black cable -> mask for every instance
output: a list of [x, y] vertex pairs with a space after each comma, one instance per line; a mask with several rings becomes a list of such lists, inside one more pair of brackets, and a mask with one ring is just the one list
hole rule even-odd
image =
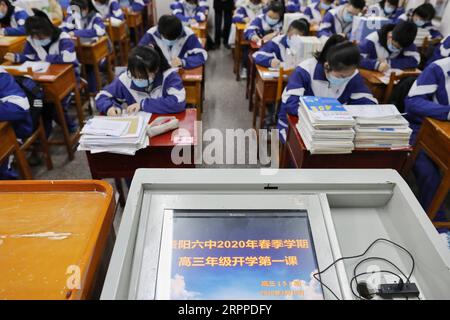
[[[370, 244], [366, 250], [361, 254], [352, 256], [344, 257], [342, 257], [338, 259], [333, 262], [323, 270], [322, 271], [318, 270], [318, 272], [314, 273], [313, 276], [317, 281], [331, 293], [332, 293], [334, 297], [338, 300], [340, 300], [338, 296], [335, 294], [333, 290], [332, 290], [320, 280], [317, 276], [320, 275], [328, 270], [338, 262], [341, 261], [351, 259], [359, 258], [367, 254], [367, 253], [377, 242], [381, 241], [385, 241], [394, 245], [406, 252], [410, 257], [412, 262], [412, 265], [410, 273], [406, 278], [406, 281], [409, 282], [415, 268], [415, 262], [414, 258], [410, 252], [407, 249], [400, 245], [390, 240], [383, 238], [378, 238]], [[387, 261], [389, 260], [385, 259], [383, 260]], [[389, 262], [392, 264], [394, 263]]]

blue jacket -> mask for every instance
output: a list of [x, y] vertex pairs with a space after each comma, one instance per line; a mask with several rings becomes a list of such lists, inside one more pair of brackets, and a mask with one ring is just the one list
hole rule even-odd
[[268, 34], [269, 34], [276, 31], [281, 32], [283, 26], [283, 22], [281, 21], [280, 21], [276, 24], [272, 26], [267, 23], [266, 20], [267, 15], [265, 14], [261, 14], [253, 20], [252, 20], [250, 24], [246, 29], [244, 33], [245, 38], [249, 41], [251, 40], [254, 35], [258, 35], [261, 38]]
[[278, 116], [278, 128], [283, 142], [286, 138], [286, 130], [288, 126], [287, 118], [287, 114], [298, 115], [299, 102], [301, 96], [313, 96], [337, 98], [343, 104], [377, 104], [377, 101], [365, 84], [363, 79], [357, 71], [349, 82], [340, 87], [330, 87], [330, 86], [325, 74], [324, 66], [318, 62], [315, 58], [310, 58], [301, 63], [294, 71], [290, 78], [282, 96], [282, 102]]
[[124, 21], [125, 20], [125, 16], [118, 1], [116, 0], [109, 0], [109, 2], [104, 5], [99, 5], [96, 1], [92, 0], [90, 0], [97, 11], [99, 12], [102, 19], [115, 19], [120, 21]]
[[301, 11], [301, 7], [300, 0], [288, 0], [285, 7], [286, 11], [286, 13], [297, 13]]
[[319, 30], [316, 37], [329, 37], [334, 34], [341, 33], [348, 35], [351, 33], [352, 27], [352, 22], [348, 23], [344, 23], [341, 17], [340, 12], [344, 9], [345, 5], [341, 5], [328, 11], [324, 16], [319, 26]]
[[253, 56], [255, 63], [264, 67], [269, 68], [271, 65], [271, 61], [275, 58], [282, 62], [285, 61], [286, 51], [289, 47], [287, 41], [287, 37], [288, 36], [284, 35], [277, 36], [267, 43], [259, 50], [253, 54]]
[[140, 46], [144, 46], [152, 44], [160, 47], [169, 64], [173, 58], [177, 57], [181, 59], [183, 64], [183, 68], [188, 69], [192, 69], [204, 65], [207, 59], [207, 52], [202, 46], [198, 38], [190, 28], [185, 27], [181, 36], [177, 39], [175, 44], [171, 48], [166, 45], [162, 39], [157, 26], [156, 26], [149, 29], [142, 38], [139, 43]]
[[[310, 23], [314, 22], [315, 23], [319, 23], [323, 20], [322, 11], [320, 8], [320, 2], [316, 2], [318, 3], [313, 3], [307, 6], [304, 11], [303, 13], [308, 17]], [[334, 7], [330, 7], [330, 8], [324, 11], [324, 15], [332, 9]]]
[[186, 94], [182, 80], [176, 69], [170, 69], [162, 73], [158, 73], [151, 87], [148, 91], [135, 86], [127, 72], [123, 73], [118, 77], [114, 81], [99, 92], [95, 99], [97, 108], [99, 112], [106, 113], [110, 107], [115, 106], [121, 108], [123, 103], [130, 105], [135, 103], [139, 103], [143, 111], [151, 113], [162, 114], [178, 113], [184, 111], [186, 106]]
[[22, 63], [26, 61], [45, 61], [54, 64], [73, 64], [77, 77], [79, 78], [80, 71], [75, 49], [75, 45], [73, 41], [67, 33], [61, 32], [60, 37], [46, 47], [43, 47], [30, 37], [28, 37], [24, 49], [22, 53], [15, 54], [15, 63]]
[[440, 120], [450, 120], [450, 87], [447, 85], [450, 81], [450, 58], [446, 58], [434, 62], [424, 69], [424, 70], [413, 85], [405, 101], [405, 109], [407, 113], [407, 118], [413, 131], [413, 143], [425, 117], [429, 117]]
[[106, 33], [106, 29], [102, 18], [99, 13], [93, 12], [82, 18], [77, 14], [72, 12], [71, 10], [68, 10], [67, 15], [60, 27], [64, 32], [74, 32], [75, 36], [82, 38], [91, 38], [95, 39], [104, 36]]
[[11, 122], [17, 137], [22, 139], [26, 138], [32, 134], [32, 121], [29, 109], [30, 107], [29, 102], [25, 94], [18, 84], [15, 81], [13, 77], [0, 66], [0, 121], [7, 121]]
[[450, 36], [445, 37], [435, 49], [431, 58], [426, 62], [426, 66], [437, 60], [445, 58], [450, 56]]
[[404, 14], [405, 12], [404, 8], [402, 7], [397, 7], [392, 13], [388, 14], [386, 13], [379, 3], [370, 6], [368, 10], [367, 15], [370, 16], [370, 15], [388, 18], [393, 23], [397, 23], [400, 16]]
[[[438, 38], [442, 38], [443, 36], [437, 27], [436, 27], [430, 22], [426, 22], [422, 27], [418, 27], [419, 31], [421, 29], [423, 29], [429, 32], [432, 39]], [[412, 10], [411, 12], [402, 14], [398, 17], [398, 21], [407, 21], [411, 20], [410, 17], [412, 14]]]
[[25, 10], [18, 7], [14, 7], [14, 11], [11, 16], [10, 18], [9, 25], [1, 25], [2, 28], [4, 28], [4, 34], [7, 36], [18, 36], [25, 35], [25, 22], [29, 15], [27, 14]]
[[185, 0], [180, 0], [172, 3], [170, 6], [173, 15], [177, 16], [182, 22], [187, 22], [192, 19], [195, 19], [198, 23], [206, 21], [207, 15], [208, 7], [199, 2], [199, 5], [194, 8], [190, 8], [189, 4], [187, 4]]
[[234, 23], [245, 23], [244, 18], [249, 18], [251, 22], [253, 20], [258, 16], [264, 13], [266, 8], [267, 7], [262, 4], [259, 5], [253, 9], [252, 10], [251, 6], [247, 3], [241, 6], [240, 6], [235, 10], [232, 21]]
[[405, 70], [404, 69], [417, 68], [421, 58], [416, 46], [412, 44], [408, 47], [403, 49], [397, 54], [390, 53], [387, 48], [382, 45], [379, 40], [379, 32], [373, 32], [362, 41], [359, 46], [362, 58], [360, 66], [363, 68], [371, 70], [378, 70], [379, 61], [377, 60], [386, 59], [392, 68]]
[[130, 6], [132, 11], [135, 12], [142, 12], [147, 5], [149, 1], [150, 0], [130, 0], [129, 3]]

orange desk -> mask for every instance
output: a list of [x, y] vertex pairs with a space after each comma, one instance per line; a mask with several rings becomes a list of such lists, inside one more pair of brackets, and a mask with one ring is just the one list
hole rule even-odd
[[296, 126], [298, 122], [298, 117], [290, 115], [288, 115], [288, 128], [286, 142], [281, 153], [280, 167], [285, 168], [325, 168], [348, 169], [393, 169], [401, 172], [405, 165], [409, 154], [412, 150], [412, 148], [397, 149], [393, 150], [389, 149], [355, 149], [351, 154], [312, 154], [308, 151]]
[[200, 121], [203, 110], [203, 101], [204, 67], [202, 66], [192, 69], [180, 69], [179, 72], [182, 78], [184, 87], [186, 92], [186, 103], [194, 105], [198, 108], [197, 116]]
[[[254, 105], [252, 106], [253, 112], [253, 128], [262, 128], [265, 116], [266, 105], [270, 103], [276, 103], [276, 98], [278, 81], [278, 77], [272, 78], [267, 78], [263, 77], [263, 72], [269, 72], [269, 69], [258, 65], [256, 65], [256, 73], [253, 87], [254, 87], [252, 94], [251, 100], [254, 101]], [[257, 115], [260, 119], [258, 127], [256, 123]], [[259, 115], [257, 114], [261, 111]]]
[[0, 164], [4, 161], [8, 161], [9, 155], [14, 154], [19, 169], [23, 179], [32, 179], [32, 174], [24, 153], [20, 148], [17, 139], [16, 135], [12, 127], [9, 122], [0, 122], [0, 138], [1, 136], [0, 145]]
[[245, 40], [244, 34], [246, 27], [247, 29], [247, 24], [243, 23], [237, 23], [236, 25], [235, 23], [236, 31], [235, 43], [234, 54], [234, 72], [236, 75], [236, 81], [240, 81], [240, 72], [242, 56], [244, 47], [249, 45], [249, 41]]
[[0, 36], [0, 64], [4, 62], [4, 57], [6, 53], [11, 52], [16, 53], [20, 53], [22, 52], [26, 42], [26, 37], [24, 36]]
[[206, 21], [204, 22], [198, 23], [198, 25], [194, 27], [195, 26], [191, 27], [191, 28], [197, 36], [199, 38], [206, 38], [207, 36], [207, 23]]
[[112, 226], [115, 204], [112, 187], [103, 181], [28, 181], [0, 182], [0, 299], [45, 299], [70, 300], [91, 298], [98, 279], [102, 283], [102, 276], [99, 272], [99, 267], [104, 254], [109, 234]]

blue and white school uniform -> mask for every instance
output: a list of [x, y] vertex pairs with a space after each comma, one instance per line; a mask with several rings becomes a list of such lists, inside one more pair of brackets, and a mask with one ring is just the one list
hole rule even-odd
[[158, 73], [151, 87], [146, 89], [140, 88], [135, 85], [126, 71], [114, 80], [114, 81], [99, 92], [95, 99], [98, 111], [102, 113], [107, 113], [108, 109], [113, 106], [121, 108], [123, 104], [130, 105], [137, 103], [141, 106], [141, 110], [149, 113], [164, 114], [178, 113], [184, 111], [186, 106], [186, 95], [182, 80], [177, 70], [172, 68], [162, 73]]
[[171, 4], [170, 7], [172, 11], [172, 14], [179, 18], [182, 22], [186, 23], [193, 19], [200, 23], [206, 21], [207, 15], [208, 7], [204, 5], [200, 5], [195, 6], [188, 3], [184, 0], [179, 0], [181, 1], [176, 1]]
[[249, 18], [251, 22], [253, 20], [258, 16], [264, 13], [264, 9], [267, 8], [262, 3], [258, 5], [252, 5], [249, 1], [244, 4], [236, 9], [233, 16], [232, 21], [234, 23], [245, 23], [244, 19]]
[[[432, 39], [438, 38], [442, 38], [443, 36], [436, 26], [434, 26], [431, 22], [427, 22], [422, 26], [417, 28], [420, 30], [420, 29], [425, 30], [429, 32]], [[410, 19], [410, 16], [412, 16], [412, 12], [409, 14], [405, 13], [401, 15], [398, 17], [398, 21], [412, 21], [412, 19]]]
[[11, 16], [10, 18], [9, 25], [1, 25], [0, 27], [5, 29], [4, 30], [4, 35], [9, 36], [20, 36], [25, 35], [25, 22], [29, 15], [27, 13], [24, 9], [18, 7], [14, 7], [14, 11]]
[[122, 8], [129, 8], [134, 12], [142, 12], [147, 5], [148, 4], [148, 0], [120, 0], [120, 4]]
[[341, 13], [345, 9], [345, 5], [341, 5], [328, 11], [324, 16], [319, 26], [319, 30], [317, 34], [318, 37], [329, 37], [333, 35], [333, 34], [337, 34], [342, 33], [348, 35], [351, 33], [352, 27], [352, 22], [347, 23], [342, 20]]
[[278, 128], [280, 132], [280, 138], [284, 143], [286, 139], [286, 130], [288, 127], [287, 114], [298, 116], [298, 110], [300, 97], [305, 96], [309, 96], [330, 97], [338, 99], [343, 104], [376, 104], [377, 101], [365, 84], [363, 79], [357, 70], [350, 80], [345, 84], [338, 87], [330, 86], [325, 74], [324, 66], [318, 62], [315, 58], [311, 58], [302, 62], [294, 71], [290, 78], [282, 96], [282, 102], [278, 116]]
[[297, 13], [301, 11], [301, 5], [300, 0], [288, 0], [285, 6], [286, 13]]
[[110, 0], [105, 4], [100, 4], [95, 1], [96, 0], [91, 0], [93, 5], [95, 8], [100, 14], [103, 20], [108, 19], [112, 19], [114, 22], [114, 19], [119, 22], [125, 20], [125, 16], [123, 11], [118, 1], [116, 0]]
[[330, 10], [334, 7], [332, 5], [327, 9], [321, 9], [321, 4], [322, 3], [318, 2], [317, 3], [313, 3], [307, 6], [303, 12], [304, 14], [308, 19], [310, 23], [315, 23], [319, 24], [322, 20], [324, 15]]
[[428, 60], [426, 64], [427, 66], [433, 62], [437, 61], [437, 60], [445, 58], [450, 57], [450, 36], [447, 36], [447, 37], [443, 39], [435, 49], [434, 49], [432, 57]]
[[206, 51], [202, 46], [198, 38], [190, 28], [184, 27], [181, 36], [175, 40], [175, 43], [169, 47], [163, 40], [157, 26], [156, 26], [149, 29], [140, 41], [139, 46], [153, 45], [157, 45], [162, 51], [169, 64], [172, 59], [177, 57], [181, 59], [183, 68], [188, 69], [192, 69], [201, 66], [205, 64], [208, 56]]
[[288, 35], [278, 35], [270, 41], [263, 46], [263, 47], [253, 54], [253, 57], [256, 64], [268, 68], [271, 66], [271, 62], [273, 59], [277, 59], [283, 63], [286, 59], [287, 49], [289, 49], [288, 39]]
[[416, 46], [413, 44], [403, 49], [397, 53], [392, 53], [384, 46], [379, 42], [379, 32], [373, 32], [366, 37], [360, 44], [359, 46], [362, 58], [360, 65], [363, 68], [371, 70], [378, 70], [380, 60], [386, 60], [390, 67], [396, 69], [403, 69], [417, 68], [420, 62], [421, 58]]
[[[411, 144], [414, 145], [421, 127], [423, 120], [427, 117], [445, 121], [450, 121], [450, 58], [438, 60], [428, 66], [421, 74], [413, 85], [405, 101], [405, 109], [407, 113], [407, 118], [413, 131], [411, 138]], [[430, 158], [423, 153], [420, 153], [417, 159], [414, 168], [420, 190], [420, 195], [419, 200], [426, 211], [432, 200], [441, 180], [440, 171]], [[441, 207], [440, 215], [444, 214]]]
[[283, 25], [282, 19], [274, 25], [270, 25], [267, 21], [267, 14], [262, 14], [252, 20], [250, 24], [246, 29], [244, 33], [245, 38], [249, 41], [256, 35], [261, 38], [268, 34], [275, 32], [281, 32]]
[[397, 7], [392, 13], [388, 14], [386, 13], [379, 3], [376, 4], [369, 7], [367, 15], [369, 16], [373, 16], [384, 17], [392, 21], [392, 23], [397, 23], [398, 20], [401, 15], [405, 13], [405, 11], [403, 7]]
[[65, 32], [74, 32], [74, 35], [81, 38], [96, 40], [106, 34], [106, 29], [101, 15], [97, 12], [93, 12], [89, 13], [86, 17], [82, 17], [77, 13], [72, 12], [72, 10], [68, 9], [67, 16], [64, 20], [60, 28]]
[[[31, 135], [33, 129], [31, 116], [29, 110], [30, 107], [29, 102], [25, 94], [18, 84], [15, 81], [13, 77], [0, 66], [0, 121], [8, 121], [12, 126], [16, 134], [19, 139], [25, 139]], [[13, 170], [9, 168], [9, 161], [7, 160], [0, 164], [0, 180], [9, 179], [17, 179], [18, 177], [17, 173]]]

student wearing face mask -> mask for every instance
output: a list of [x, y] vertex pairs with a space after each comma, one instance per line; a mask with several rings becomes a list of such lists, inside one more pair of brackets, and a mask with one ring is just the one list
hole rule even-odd
[[258, 42], [262, 40], [266, 42], [270, 41], [274, 37], [280, 33], [283, 25], [284, 7], [282, 3], [276, 1], [272, 1], [269, 5], [265, 14], [260, 15], [253, 20], [247, 28], [244, 33], [245, 37], [248, 41]]
[[407, 21], [411, 21], [415, 23], [419, 29], [425, 30], [429, 32], [432, 39], [438, 38], [442, 38], [443, 36], [437, 28], [432, 24], [432, 20], [434, 19], [436, 12], [433, 6], [429, 3], [424, 3], [416, 8], [411, 12], [403, 14], [399, 16], [399, 20]]
[[[291, 24], [286, 35], [278, 35], [266, 44], [258, 51], [253, 56], [256, 64], [268, 68], [279, 68], [282, 63], [289, 63], [289, 56], [292, 55], [291, 50], [295, 50], [300, 44], [301, 46], [299, 37], [304, 36], [308, 36], [310, 26], [307, 20], [302, 18], [303, 19], [294, 20]], [[275, 104], [272, 103], [267, 105], [266, 117], [264, 123], [264, 129], [276, 124]]]
[[[24, 49], [22, 53], [7, 53], [3, 59], [16, 63], [22, 63], [26, 61], [44, 61], [53, 64], [73, 64], [78, 82], [80, 79], [80, 72], [79, 63], [77, 59], [74, 43], [69, 35], [53, 25], [46, 13], [37, 9], [33, 9], [34, 16], [30, 16], [25, 23], [25, 28], [27, 36], [27, 40]], [[48, 137], [52, 131], [52, 120], [57, 119], [53, 108], [51, 107], [44, 111], [43, 109], [44, 125]], [[72, 118], [67, 114], [67, 110], [70, 105], [71, 97], [69, 94], [62, 102], [65, 112], [66, 122], [71, 133], [76, 132], [77, 126]]]
[[390, 19], [392, 23], [396, 23], [400, 15], [404, 14], [404, 9], [403, 7], [399, 7], [399, 0], [383, 0], [378, 3], [369, 7], [367, 15], [371, 16], [371, 15], [375, 16], [384, 17]]
[[316, 25], [320, 23], [327, 12], [333, 8], [333, 0], [321, 0], [319, 1], [311, 4], [306, 7], [303, 13], [309, 18], [309, 22], [312, 24], [316, 24]]
[[[426, 67], [411, 88], [407, 98], [405, 100], [405, 109], [407, 113], [406, 117], [413, 132], [410, 143], [414, 145], [424, 120], [427, 117], [443, 121], [450, 121], [450, 88], [448, 84], [450, 83], [450, 58], [443, 58], [432, 63]], [[419, 187], [419, 200], [424, 210], [428, 210], [431, 203], [442, 180], [442, 176], [439, 167], [422, 151], [418, 157], [414, 166], [413, 171]], [[445, 213], [445, 207], [444, 203], [437, 213], [434, 221], [447, 221]]]
[[10, 0], [0, 0], [0, 35], [9, 36], [20, 36], [25, 35], [25, 22], [28, 17], [28, 15], [25, 10], [18, 7], [14, 6]]
[[330, 37], [325, 44], [323, 50], [313, 58], [303, 61], [295, 70], [289, 79], [286, 87], [283, 93], [282, 102], [278, 116], [278, 128], [280, 131], [280, 138], [284, 143], [286, 138], [287, 120], [287, 114], [298, 115], [299, 100], [301, 96], [309, 96], [330, 97], [338, 99], [343, 104], [377, 104], [377, 101], [365, 84], [363, 79], [358, 72], [358, 68], [360, 59], [360, 53], [358, 47], [354, 44], [347, 40], [341, 35], [335, 34]]
[[450, 57], [450, 35], [446, 37], [435, 47], [431, 56], [426, 63], [426, 66], [438, 60], [445, 58]]
[[123, 111], [123, 105], [126, 105], [126, 109], [127, 113], [135, 113], [139, 111], [143, 111], [151, 113], [162, 114], [178, 113], [184, 111], [186, 106], [185, 100], [186, 95], [182, 80], [176, 69], [171, 68], [157, 47], [147, 47], [138, 46], [131, 51], [128, 60], [128, 70], [115, 79], [112, 83], [99, 92], [96, 98], [96, 104], [98, 111], [109, 116], [114, 116], [121, 115]]
[[125, 16], [122, 10], [118, 1], [119, 0], [89, 0], [97, 11], [101, 16], [103, 20], [107, 19], [111, 19], [112, 22], [116, 23], [120, 23], [120, 22], [125, 20]]
[[164, 15], [158, 20], [158, 25], [149, 29], [140, 41], [138, 45], [142, 46], [155, 45], [160, 48], [165, 58], [170, 64], [173, 67], [177, 68], [192, 69], [204, 65], [207, 59], [207, 52], [202, 46], [198, 38], [190, 28], [183, 26], [181, 22], [176, 16], [170, 15]]
[[262, 0], [245, 0], [245, 2], [235, 10], [232, 21], [234, 23], [248, 23], [255, 19], [258, 16], [263, 14], [265, 6]]
[[207, 17], [207, 7], [203, 5], [197, 0], [180, 0], [172, 3], [170, 6], [173, 15], [174, 15], [179, 19], [185, 24], [190, 25], [194, 25], [206, 21]]
[[421, 58], [414, 43], [417, 32], [417, 27], [414, 23], [403, 21], [396, 25], [390, 24], [383, 26], [381, 30], [371, 33], [361, 42], [359, 46], [362, 58], [360, 66], [365, 69], [374, 70], [385, 72], [391, 68], [403, 70], [417, 68], [420, 62]]
[[351, 33], [352, 29], [353, 17], [360, 15], [365, 7], [365, 0], [349, 0], [348, 3], [339, 6], [328, 11], [324, 16], [320, 24], [319, 29], [317, 36], [320, 37], [329, 37], [334, 34], [341, 34], [347, 36]]

